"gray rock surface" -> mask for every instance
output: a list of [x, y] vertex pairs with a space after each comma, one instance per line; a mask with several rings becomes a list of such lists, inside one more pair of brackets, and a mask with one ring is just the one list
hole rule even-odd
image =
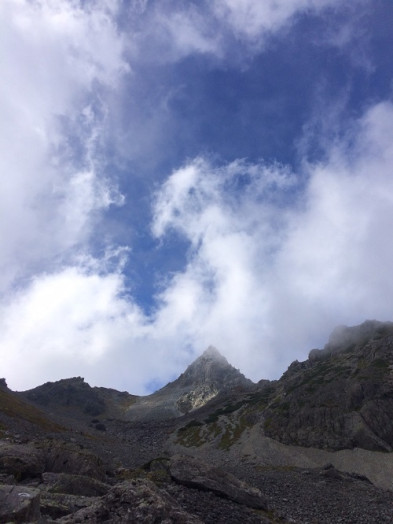
[[378, 451], [393, 451], [393, 323], [382, 323], [374, 321], [368, 321], [361, 325], [350, 328], [341, 327], [333, 332], [329, 342], [323, 350], [313, 350], [308, 360], [302, 363], [294, 362], [278, 382], [264, 408], [264, 428], [266, 435], [285, 443], [334, 450], [357, 447]]
[[21, 486], [9, 485], [0, 485], [0, 522], [7, 523], [16, 523], [37, 522], [40, 518], [40, 491], [31, 487], [20, 485]]
[[51, 441], [40, 441], [39, 446], [45, 458], [45, 471], [60, 473], [65, 473], [85, 476], [104, 481], [106, 477], [105, 467], [100, 457], [89, 449], [83, 448], [76, 444], [59, 440]]
[[98, 498], [82, 496], [83, 495], [73, 495], [61, 493], [52, 493], [41, 489], [40, 505], [41, 513], [44, 519], [49, 522], [74, 513], [81, 509], [91, 506]]
[[33, 478], [39, 476], [44, 470], [44, 460], [42, 452], [29, 444], [14, 444], [0, 439], [0, 472], [14, 477], [16, 481], [22, 481], [28, 478]]
[[42, 476], [43, 483], [46, 490], [52, 493], [59, 493], [92, 497], [105, 495], [111, 487], [109, 485], [96, 479], [90, 477], [79, 475], [73, 475], [65, 473], [44, 472]]
[[169, 466], [169, 470], [172, 477], [175, 481], [183, 485], [214, 492], [216, 494], [252, 508], [267, 510], [267, 505], [266, 500], [258, 489], [252, 487], [241, 481], [234, 476], [216, 467], [212, 467], [200, 460], [195, 459], [189, 456], [180, 455], [176, 455], [171, 458]]
[[117, 485], [110, 490], [106, 496], [95, 502], [90, 506], [80, 510], [69, 516], [58, 519], [57, 522], [64, 524], [71, 524], [84, 522], [93, 524], [105, 522], [113, 524], [140, 523], [202, 524], [202, 521], [193, 515], [182, 510], [175, 500], [164, 491], [160, 491], [155, 484], [145, 479], [136, 479], [131, 481], [126, 481]]

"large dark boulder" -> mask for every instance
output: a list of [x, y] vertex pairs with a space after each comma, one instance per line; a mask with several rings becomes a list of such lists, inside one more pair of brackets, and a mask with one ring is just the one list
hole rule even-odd
[[169, 469], [172, 479], [182, 485], [207, 491], [211, 491], [217, 495], [223, 497], [252, 508], [267, 510], [267, 504], [265, 499], [259, 490], [248, 485], [231, 474], [224, 471], [216, 467], [212, 467], [200, 460], [187, 456], [179, 455], [175, 455], [170, 459]]
[[17, 482], [29, 479], [39, 477], [45, 468], [45, 463], [44, 454], [33, 446], [29, 444], [15, 444], [4, 441], [0, 441], [0, 473], [13, 476]]
[[80, 475], [90, 477], [102, 481], [106, 480], [106, 469], [101, 459], [93, 452], [72, 443], [61, 441], [44, 441], [40, 443], [40, 447], [45, 457], [45, 471], [59, 473], [64, 473], [74, 475]]
[[147, 479], [136, 479], [129, 481], [125, 481], [113, 487], [106, 495], [87, 507], [56, 521], [63, 524], [72, 524], [84, 522], [95, 524], [103, 522], [110, 524], [134, 524], [139, 522], [156, 523], [166, 522], [176, 524], [203, 524], [198, 518], [182, 509], [172, 497], [165, 492], [159, 490], [157, 486]]
[[38, 522], [40, 518], [40, 493], [38, 489], [25, 486], [7, 485], [0, 485], [0, 522], [7, 523], [15, 523]]
[[61, 493], [82, 496], [92, 497], [105, 495], [111, 487], [109, 485], [96, 479], [81, 475], [75, 475], [63, 473], [46, 472], [42, 474], [42, 478], [44, 485], [49, 492], [56, 493]]

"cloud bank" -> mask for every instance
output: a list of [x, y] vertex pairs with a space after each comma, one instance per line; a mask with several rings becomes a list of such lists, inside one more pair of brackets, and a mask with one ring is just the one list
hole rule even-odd
[[[11, 54], [5, 54], [0, 88], [1, 150], [0, 232], [2, 243], [0, 258], [0, 338], [1, 372], [13, 389], [24, 389], [68, 376], [82, 375], [91, 383], [145, 394], [176, 376], [197, 355], [212, 343], [251, 379], [276, 378], [294, 358], [305, 359], [310, 348], [322, 345], [335, 324], [362, 322], [366, 318], [390, 319], [393, 281], [389, 271], [393, 257], [389, 234], [393, 216], [392, 137], [393, 129], [393, 104], [389, 101], [368, 103], [361, 116], [351, 119], [339, 141], [326, 132], [323, 161], [302, 157], [297, 168], [277, 162], [239, 160], [229, 162], [204, 153], [193, 159], [179, 159], [170, 173], [159, 174], [151, 200], [150, 244], [158, 252], [179, 239], [187, 262], [174, 272], [161, 272], [150, 315], [138, 301], [126, 266], [133, 257], [133, 248], [116, 241], [114, 211], [131, 201], [138, 210], [138, 196], [120, 190], [118, 174], [110, 171], [108, 139], [126, 82], [138, 103], [138, 65], [179, 61], [190, 55], [211, 55], [224, 64], [230, 60], [234, 42], [242, 42], [244, 55], [251, 57], [262, 50], [270, 36], [290, 27], [303, 12], [320, 12], [338, 4], [332, 0], [317, 3], [310, 0], [267, 2], [217, 0], [208, 4], [177, 7], [171, 2], [155, 3], [135, 2], [128, 12], [130, 33], [121, 28], [124, 5], [106, 2], [86, 3], [44, 0], [34, 2], [3, 0], [0, 6], [0, 33]], [[150, 138], [134, 131], [131, 151], [143, 150], [143, 141]], [[158, 133], [155, 122], [145, 118], [146, 127]], [[301, 144], [307, 152], [307, 131]], [[122, 228], [135, 228], [132, 220]]]

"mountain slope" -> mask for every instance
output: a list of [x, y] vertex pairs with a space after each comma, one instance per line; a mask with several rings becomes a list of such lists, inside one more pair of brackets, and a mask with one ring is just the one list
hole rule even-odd
[[393, 323], [367, 321], [359, 326], [349, 327], [342, 326], [335, 329], [324, 349], [311, 351], [308, 359], [303, 362], [294, 361], [279, 380], [273, 382], [261, 381], [254, 390], [242, 395], [230, 395], [209, 412], [202, 410], [194, 412], [194, 417], [178, 431], [176, 443], [188, 447], [209, 445], [217, 449], [228, 449], [239, 442], [245, 431], [253, 428], [254, 434], [271, 438], [284, 444], [333, 450], [361, 448], [374, 451], [393, 451]]
[[73, 377], [75, 378], [64, 379], [54, 382], [48, 382], [31, 390], [18, 393], [19, 397], [33, 403], [40, 408], [45, 410], [50, 413], [55, 413], [58, 418], [76, 421], [85, 422], [89, 420], [93, 417], [102, 416], [123, 419], [124, 413], [128, 406], [134, 402], [138, 397], [125, 392], [121, 392], [111, 389], [100, 387], [92, 387], [84, 381], [83, 377]]
[[33, 431], [55, 432], [63, 429], [41, 410], [36, 407], [26, 400], [22, 398], [16, 393], [8, 389], [5, 379], [0, 379], [0, 437], [3, 432], [11, 431], [16, 427], [18, 432], [22, 425], [25, 430], [35, 429]]
[[279, 381], [272, 398], [264, 413], [264, 428], [266, 435], [285, 443], [331, 449], [338, 449], [359, 447], [372, 450], [393, 451], [393, 323], [367, 321], [359, 326], [337, 328], [332, 334], [328, 343], [323, 350], [314, 350], [310, 352], [309, 359], [302, 363], [294, 362]]
[[139, 397], [128, 393], [100, 387], [92, 387], [80, 377], [65, 379], [54, 382], [49, 382], [30, 390], [19, 393], [21, 397], [37, 405], [50, 411], [56, 410], [57, 414], [71, 419], [86, 420], [90, 417], [99, 417], [114, 418], [126, 420], [164, 420], [170, 418], [178, 417], [201, 407], [218, 395], [227, 392], [238, 392], [251, 390], [255, 385], [230, 364], [215, 348], [210, 347], [191, 364], [177, 379], [151, 395]]
[[[393, 499], [393, 448], [392, 408], [393, 324], [368, 321], [359, 326], [336, 328], [323, 350], [312, 350], [306, 362], [294, 362], [278, 381], [260, 381], [257, 385], [248, 380], [211, 347], [174, 381], [149, 397], [138, 397], [111, 389], [91, 387], [80, 377], [52, 382], [23, 393], [12, 392], [0, 380], [0, 521], [36, 521], [40, 517], [51, 522], [102, 521], [114, 522], [127, 521], [149, 522], [161, 517], [164, 510], [180, 522], [291, 522], [390, 522]], [[22, 502], [18, 495], [23, 493], [35, 516], [15, 518], [15, 504]], [[255, 509], [255, 496], [261, 509]], [[9, 503], [11, 512], [3, 514]]]

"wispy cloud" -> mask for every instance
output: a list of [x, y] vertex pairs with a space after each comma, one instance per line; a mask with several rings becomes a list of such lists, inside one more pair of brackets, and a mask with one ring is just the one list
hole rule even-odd
[[[104, 7], [86, 11], [76, 4], [65, 1], [15, 2], [5, 0], [0, 7], [1, 30], [3, 46], [10, 51], [3, 54], [0, 93], [0, 116], [3, 124], [0, 139], [1, 154], [2, 190], [0, 195], [2, 248], [0, 259], [0, 288], [4, 290], [16, 280], [43, 269], [55, 259], [61, 263], [69, 254], [69, 250], [79, 247], [88, 240], [94, 212], [122, 202], [121, 197], [112, 181], [102, 175], [102, 166], [96, 153], [102, 120], [105, 90], [114, 87], [128, 67], [122, 59], [123, 44], [110, 17], [111, 13]], [[100, 111], [94, 110], [98, 103]]]
[[[344, 322], [355, 323], [369, 317], [390, 318], [390, 292], [393, 282], [386, 270], [393, 260], [393, 250], [387, 238], [392, 217], [393, 179], [391, 174], [392, 148], [390, 141], [393, 110], [391, 103], [383, 103], [370, 108], [354, 127], [355, 131], [339, 146], [333, 143], [326, 163], [307, 166], [308, 185], [300, 194], [297, 205], [285, 206], [285, 192], [295, 187], [297, 177], [278, 167], [231, 165], [216, 169], [199, 160], [174, 173], [164, 186], [156, 207], [155, 233], [162, 235], [172, 227], [190, 241], [189, 261], [185, 272], [176, 275], [161, 295], [162, 304], [156, 319], [163, 331], [178, 318], [180, 324], [189, 323], [188, 333], [192, 333], [197, 347], [211, 342], [224, 349], [237, 364], [256, 380], [263, 370], [268, 374], [274, 374], [296, 355], [305, 358], [307, 348], [323, 343], [333, 325]], [[235, 201], [228, 181], [249, 174], [248, 168], [255, 174], [236, 193]], [[273, 194], [278, 202], [270, 202]]]

